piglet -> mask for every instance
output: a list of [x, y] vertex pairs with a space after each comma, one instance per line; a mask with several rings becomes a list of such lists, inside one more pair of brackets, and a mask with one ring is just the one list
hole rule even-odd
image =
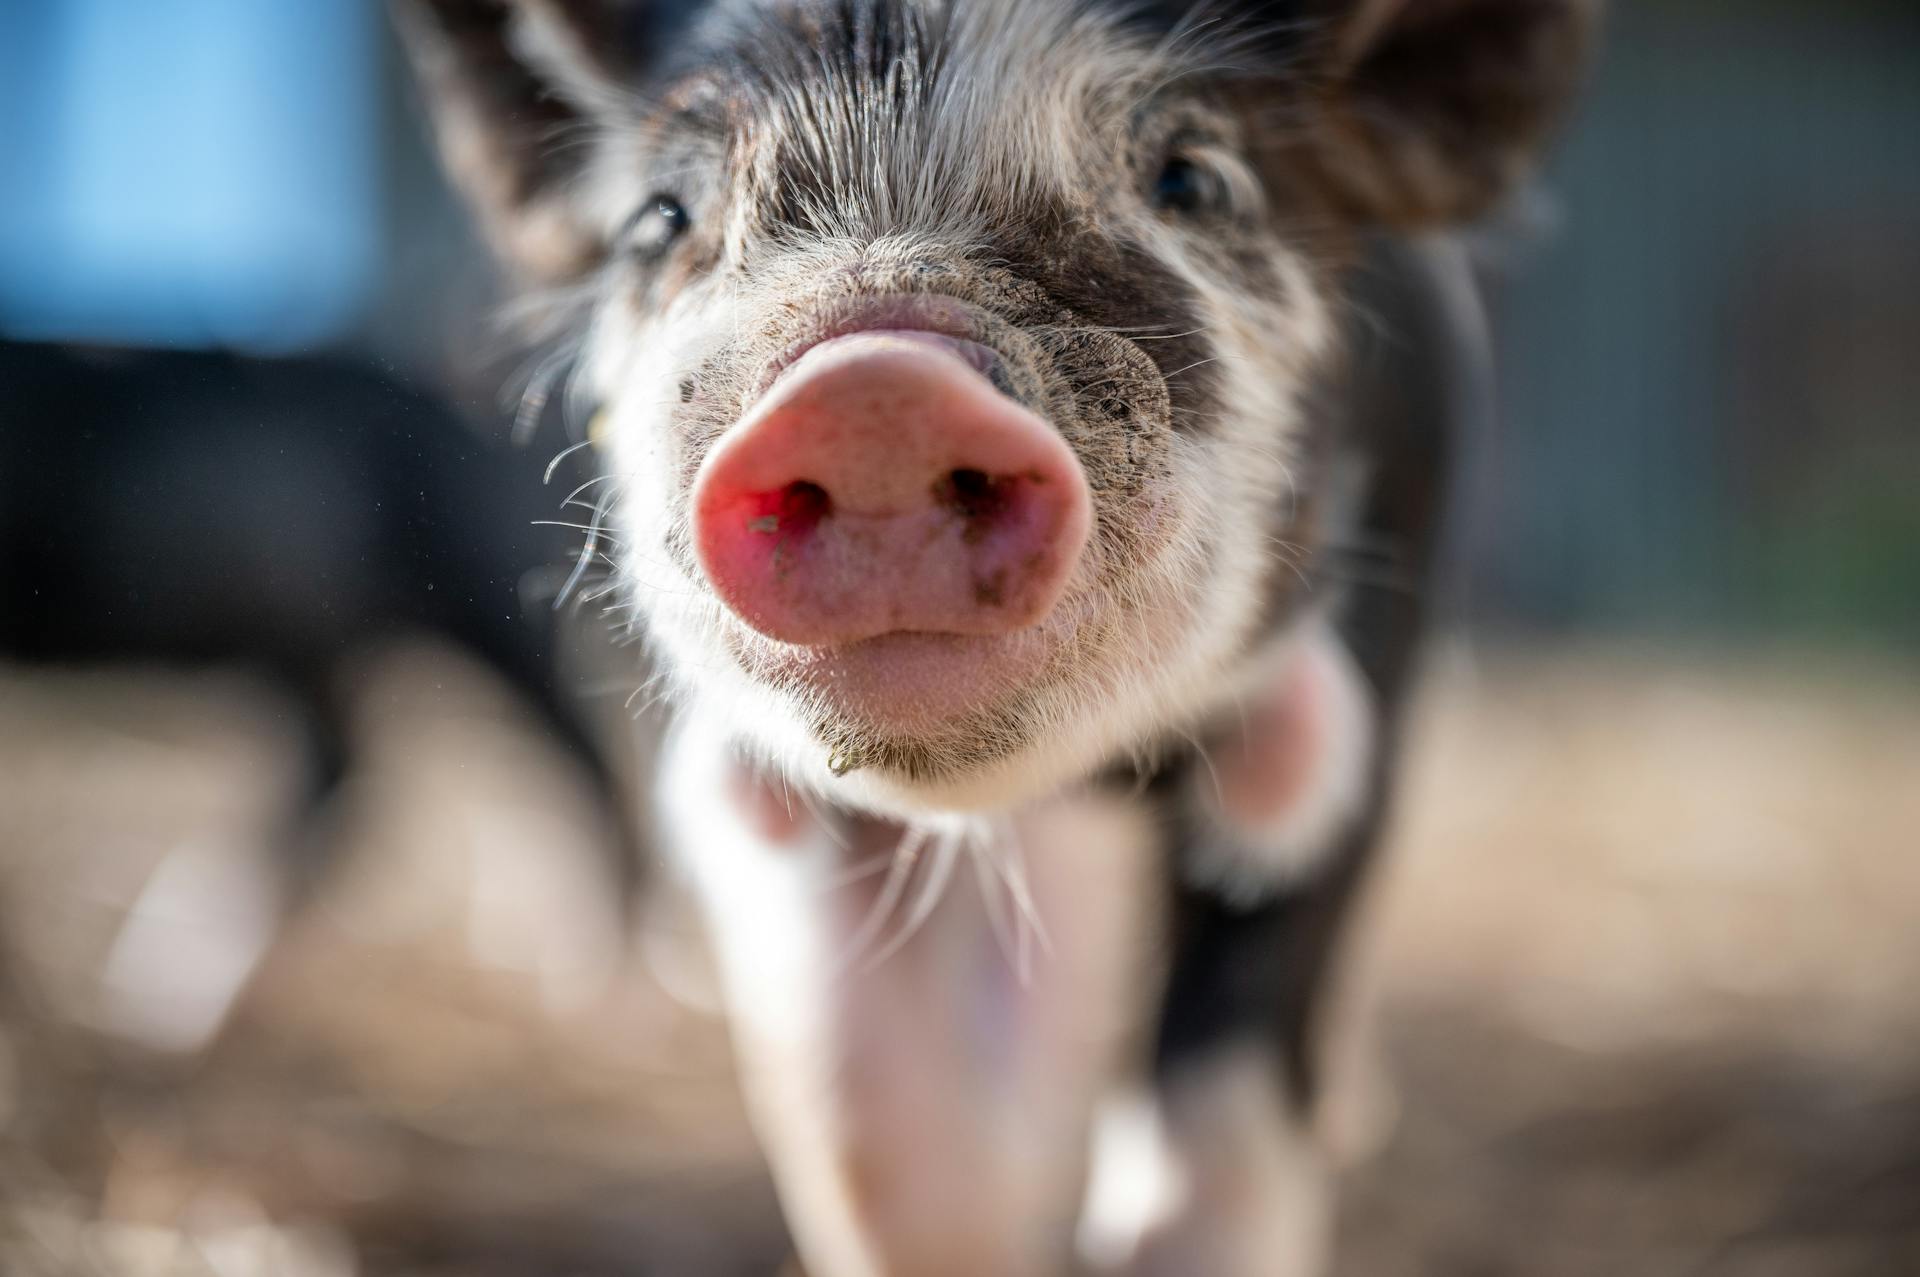
[[1072, 1272], [1258, 1277], [1315, 1272], [1325, 1257], [1330, 1197], [1320, 1136], [1328, 997], [1340, 938], [1378, 830], [1445, 497], [1449, 435], [1484, 406], [1477, 322], [1464, 270], [1439, 233], [1484, 211], [1522, 176], [1577, 77], [1592, 13], [1584, 0], [710, 0], [398, 0], [446, 161], [494, 244], [578, 355], [576, 385], [604, 441], [604, 511], [624, 612], [665, 674], [674, 718], [657, 785], [663, 843], [703, 896], [750, 1098], [803, 1264], [816, 1277], [1045, 1277]]

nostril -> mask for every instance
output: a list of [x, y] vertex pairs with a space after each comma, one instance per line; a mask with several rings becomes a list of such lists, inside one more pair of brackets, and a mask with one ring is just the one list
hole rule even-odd
[[747, 528], [753, 532], [791, 536], [809, 531], [832, 512], [832, 498], [821, 485], [809, 480], [797, 480], [775, 491], [758, 494], [749, 505], [747, 512]]
[[782, 492], [782, 517], [797, 523], [813, 523], [830, 516], [832, 504], [829, 494], [820, 484], [807, 480], [802, 480], [789, 484]]
[[936, 499], [967, 519], [982, 519], [995, 517], [1005, 510], [1011, 501], [1011, 480], [996, 479], [977, 469], [965, 468], [953, 470], [936, 487]]

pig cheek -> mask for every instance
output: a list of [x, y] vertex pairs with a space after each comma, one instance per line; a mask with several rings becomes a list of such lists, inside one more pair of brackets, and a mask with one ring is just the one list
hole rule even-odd
[[1191, 868], [1198, 877], [1242, 899], [1257, 900], [1321, 867], [1364, 808], [1370, 791], [1375, 749], [1373, 709], [1363, 676], [1330, 630], [1315, 628], [1261, 697], [1247, 704], [1244, 721], [1207, 751], [1211, 769], [1203, 779], [1201, 801], [1212, 805], [1222, 829], [1200, 852]]
[[1271, 828], [1284, 822], [1308, 793], [1329, 729], [1329, 689], [1305, 659], [1258, 706], [1249, 711], [1244, 728], [1228, 747], [1213, 754], [1224, 816], [1235, 825], [1252, 829]]

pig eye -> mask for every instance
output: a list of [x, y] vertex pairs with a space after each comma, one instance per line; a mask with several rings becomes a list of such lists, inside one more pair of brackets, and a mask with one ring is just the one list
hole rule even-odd
[[649, 198], [631, 217], [623, 234], [624, 241], [633, 251], [646, 258], [656, 257], [672, 245], [689, 228], [690, 218], [681, 203], [671, 195], [658, 194]]
[[1192, 160], [1179, 156], [1168, 159], [1154, 183], [1152, 197], [1154, 205], [1161, 210], [1184, 214], [1193, 214], [1208, 211], [1218, 205], [1221, 197], [1220, 184], [1214, 174]]

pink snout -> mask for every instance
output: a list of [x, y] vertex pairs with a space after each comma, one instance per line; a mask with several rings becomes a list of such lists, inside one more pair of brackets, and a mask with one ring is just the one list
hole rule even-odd
[[1090, 494], [1073, 451], [1045, 420], [997, 390], [980, 369], [991, 355], [982, 348], [932, 333], [905, 330], [865, 332], [827, 341], [804, 354], [709, 454], [692, 495], [696, 554], [718, 595], [747, 624], [769, 638], [800, 645], [840, 645], [897, 632], [998, 635], [1036, 625], [1052, 611], [1073, 572], [1090, 530]]

